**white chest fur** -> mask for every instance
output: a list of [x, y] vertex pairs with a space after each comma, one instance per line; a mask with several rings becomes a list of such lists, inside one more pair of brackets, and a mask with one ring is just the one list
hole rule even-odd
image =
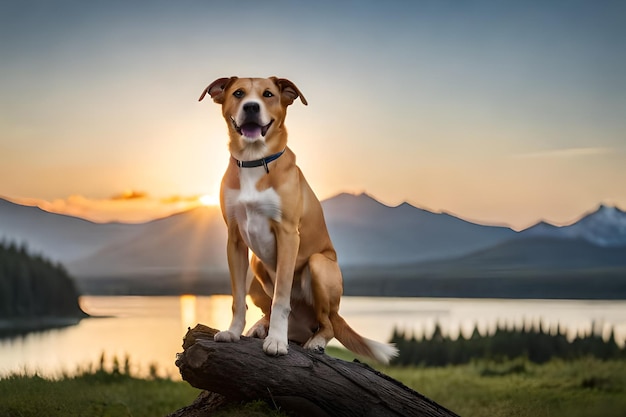
[[276, 239], [270, 227], [270, 220], [280, 221], [282, 216], [280, 196], [271, 188], [260, 191], [256, 188], [256, 184], [266, 173], [264, 166], [255, 168], [243, 168], [239, 170], [240, 180], [240, 189], [225, 189], [225, 197], [226, 213], [228, 218], [237, 222], [242, 237], [247, 245], [263, 263], [272, 268], [276, 266]]

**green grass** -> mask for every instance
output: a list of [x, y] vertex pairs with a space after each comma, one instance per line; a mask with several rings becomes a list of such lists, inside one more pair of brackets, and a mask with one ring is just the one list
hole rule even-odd
[[[554, 361], [541, 365], [532, 364], [524, 359], [499, 363], [483, 361], [464, 365], [434, 368], [406, 367], [375, 367], [464, 417], [492, 417], [505, 416], [532, 417], [565, 416], [574, 417], [623, 416], [626, 409], [626, 361], [602, 361], [594, 359], [583, 359], [570, 362]], [[159, 379], [138, 379], [127, 375], [96, 371], [77, 377], [65, 377], [55, 381], [46, 380], [35, 376], [14, 376], [0, 380], [0, 417], [55, 416], [164, 416], [192, 402], [200, 391], [185, 383]], [[281, 416], [265, 404], [255, 403], [250, 405], [233, 407], [214, 415], [227, 417], [252, 416]], [[329, 348], [331, 355], [352, 359], [346, 352]]]
[[626, 361], [602, 361], [594, 359], [583, 359], [572, 362], [555, 361], [542, 365], [520, 360], [507, 362], [503, 364], [481, 362], [465, 365], [435, 368], [390, 368], [381, 370], [449, 409], [464, 417], [494, 416], [545, 417], [552, 416], [585, 417], [604, 416], [623, 416], [626, 409]]
[[0, 417], [55, 416], [125, 416], [142, 417], [163, 416], [191, 403], [201, 392], [185, 383], [161, 379], [151, 380], [138, 379], [125, 375], [115, 375], [99, 372], [98, 373], [71, 378], [66, 377], [56, 381], [45, 380], [36, 376], [14, 376], [0, 380]]

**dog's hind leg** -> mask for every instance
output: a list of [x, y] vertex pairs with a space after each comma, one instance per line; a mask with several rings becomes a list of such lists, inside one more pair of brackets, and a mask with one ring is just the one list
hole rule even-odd
[[338, 313], [339, 303], [342, 292], [342, 281], [341, 272], [336, 261], [331, 260], [323, 254], [319, 253], [312, 255], [309, 259], [309, 266], [311, 273], [311, 289], [313, 293], [314, 308], [319, 327], [315, 334], [304, 344], [304, 348], [315, 351], [323, 352], [327, 344], [334, 336], [334, 332], [332, 324], [330, 320], [330, 315]]

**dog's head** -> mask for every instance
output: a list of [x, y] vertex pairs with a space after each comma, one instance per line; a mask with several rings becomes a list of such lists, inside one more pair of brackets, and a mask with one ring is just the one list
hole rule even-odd
[[294, 83], [288, 80], [275, 77], [265, 78], [245, 78], [232, 77], [217, 79], [202, 92], [199, 101], [209, 94], [215, 103], [222, 105], [222, 113], [228, 125], [230, 140], [229, 148], [233, 155], [241, 157], [259, 157], [268, 152], [278, 152], [286, 146], [287, 135], [284, 123], [287, 107], [299, 97], [303, 104], [307, 105], [307, 101]]

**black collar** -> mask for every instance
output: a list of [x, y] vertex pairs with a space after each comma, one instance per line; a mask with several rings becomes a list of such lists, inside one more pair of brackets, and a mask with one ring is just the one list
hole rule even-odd
[[273, 161], [277, 159], [285, 152], [286, 148], [281, 151], [264, 158], [255, 160], [247, 161], [242, 161], [235, 158], [231, 156], [236, 163], [239, 168], [251, 168], [263, 166], [268, 174], [269, 172], [268, 164]]

